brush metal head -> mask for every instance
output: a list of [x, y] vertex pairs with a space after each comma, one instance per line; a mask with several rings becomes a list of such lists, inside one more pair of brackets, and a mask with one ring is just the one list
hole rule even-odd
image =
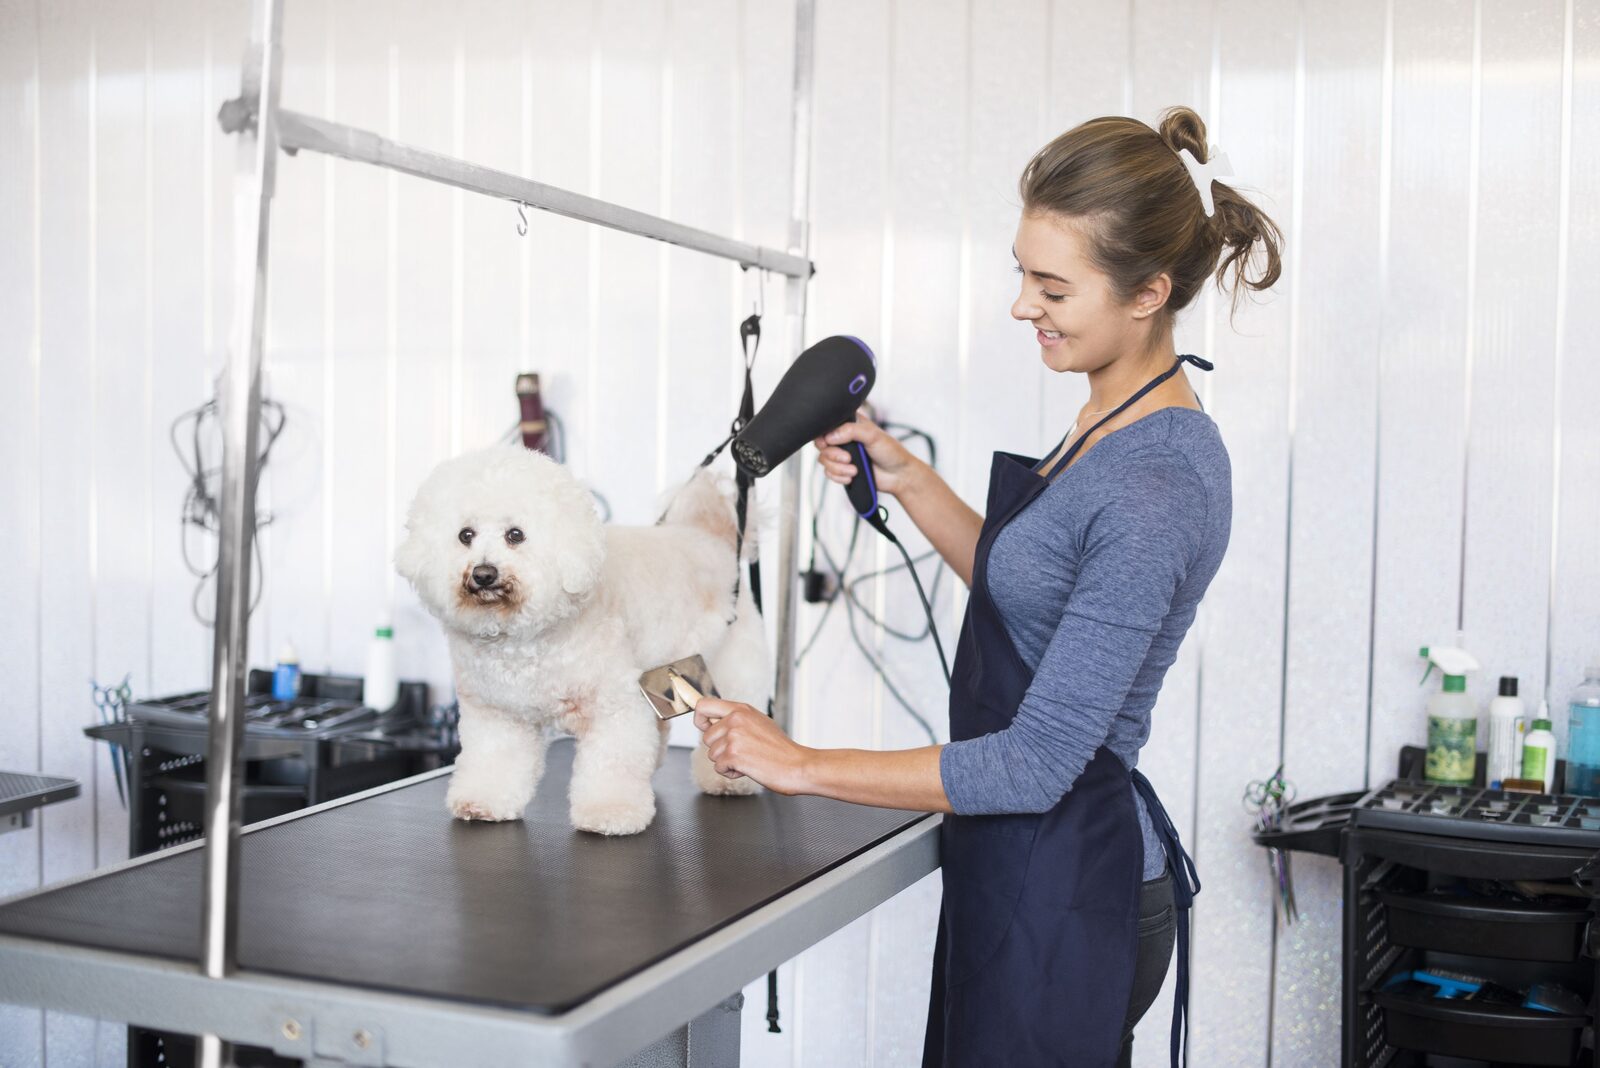
[[719, 697], [704, 660], [699, 654], [646, 670], [640, 677], [639, 688], [660, 720], [667, 720], [692, 711], [703, 696]]

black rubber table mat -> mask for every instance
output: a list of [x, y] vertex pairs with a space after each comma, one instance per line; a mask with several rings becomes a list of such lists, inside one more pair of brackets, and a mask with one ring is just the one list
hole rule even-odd
[[36, 808], [78, 796], [80, 792], [80, 783], [72, 779], [0, 771], [0, 817]]
[[[672, 749], [655, 778], [658, 811], [651, 828], [637, 836], [607, 839], [570, 828], [566, 797], [573, 746], [561, 741], [550, 749], [547, 772], [523, 822], [466, 823], [451, 818], [444, 805], [447, 775], [252, 832], [241, 837], [240, 969], [553, 1013], [562, 1012], [849, 859], [924, 817], [809, 797], [718, 798], [701, 795], [689, 780], [688, 750]], [[101, 876], [0, 907], [0, 930], [10, 934], [198, 962], [202, 855], [197, 849]]]

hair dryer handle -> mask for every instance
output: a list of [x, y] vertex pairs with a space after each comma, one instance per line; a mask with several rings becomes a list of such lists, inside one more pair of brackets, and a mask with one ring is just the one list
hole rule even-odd
[[866, 448], [862, 443], [853, 441], [846, 444], [851, 453], [853, 462], [857, 468], [857, 473], [845, 487], [848, 496], [858, 516], [865, 518], [875, 517], [878, 510], [878, 496], [872, 467]]

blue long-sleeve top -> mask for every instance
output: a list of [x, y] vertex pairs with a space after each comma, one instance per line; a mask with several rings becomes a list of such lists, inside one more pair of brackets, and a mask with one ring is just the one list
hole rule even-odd
[[[1161, 683], [1224, 556], [1231, 525], [1231, 466], [1221, 437], [1212, 419], [1197, 410], [1167, 407], [1103, 437], [1002, 530], [989, 553], [987, 579], [993, 600], [1018, 653], [1035, 675], [1011, 724], [1000, 731], [944, 747], [940, 774], [952, 808], [959, 814], [1045, 812], [1060, 801], [1100, 747], [1107, 746], [1131, 769], [1150, 733], [1151, 715]], [[1165, 856], [1141, 799], [1134, 795], [1145, 844], [1144, 878], [1156, 878], [1165, 870]]]

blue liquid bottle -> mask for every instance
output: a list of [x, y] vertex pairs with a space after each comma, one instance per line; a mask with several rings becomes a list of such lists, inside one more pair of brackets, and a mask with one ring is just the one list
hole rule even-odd
[[1569, 737], [1566, 782], [1566, 793], [1600, 797], [1600, 661], [1586, 667], [1584, 683], [1572, 692], [1569, 702]]

